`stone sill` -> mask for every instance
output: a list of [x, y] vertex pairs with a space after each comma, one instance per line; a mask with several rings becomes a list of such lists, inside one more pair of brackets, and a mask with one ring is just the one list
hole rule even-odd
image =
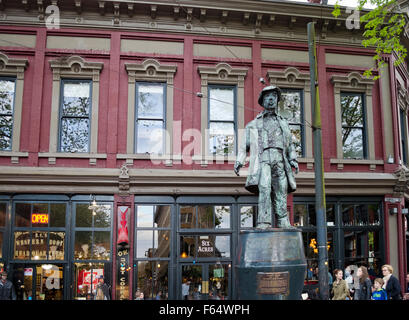
[[350, 164], [357, 165], [355, 164], [362, 165], [369, 165], [369, 169], [372, 171], [376, 169], [376, 165], [384, 165], [384, 161], [383, 160], [359, 159], [330, 159], [330, 163], [333, 164], [337, 164], [337, 169], [339, 170], [343, 170], [344, 166], [344, 164]]
[[92, 165], [96, 165], [96, 160], [99, 159], [106, 159], [108, 155], [104, 154], [92, 153], [75, 153], [53, 152], [49, 152], [41, 153], [42, 152], [38, 153], [39, 158], [48, 158], [48, 162], [51, 166], [56, 164], [56, 159], [59, 158], [66, 158], [85, 159], [89, 159], [89, 164]]
[[0, 151], [0, 157], [11, 157], [11, 163], [14, 164], [18, 164], [19, 162], [19, 158], [22, 157], [28, 157], [28, 152], [7, 151]]
[[117, 154], [116, 158], [120, 160], [126, 160], [126, 164], [129, 165], [133, 165], [135, 159], [136, 160], [151, 160], [153, 164], [160, 164], [164, 163], [165, 165], [170, 167], [173, 166], [173, 163], [180, 163], [182, 159], [182, 155], [171, 155], [149, 154]]

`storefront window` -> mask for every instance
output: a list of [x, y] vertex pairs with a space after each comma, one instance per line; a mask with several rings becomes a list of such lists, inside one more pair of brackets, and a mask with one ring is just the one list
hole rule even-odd
[[255, 218], [256, 220], [258, 206], [241, 206], [240, 209], [240, 226], [242, 229], [247, 228], [251, 228], [255, 227]]
[[0, 259], [4, 258], [3, 257], [3, 237], [5, 229], [6, 223], [6, 212], [7, 204], [5, 203], [0, 203]]
[[168, 261], [156, 260], [158, 261], [139, 261], [137, 265], [137, 288], [135, 294], [137, 298], [138, 296], [142, 300], [168, 300]]
[[342, 204], [342, 221], [344, 226], [380, 226], [380, 208], [378, 204]]
[[[316, 219], [315, 204], [294, 204], [294, 226], [299, 227], [316, 226]], [[334, 226], [335, 222], [335, 208], [333, 204], [326, 204], [326, 214], [327, 226]]]
[[[103, 263], [75, 263], [74, 266], [75, 277], [74, 284], [75, 288], [74, 295], [74, 299], [79, 300], [94, 300], [96, 295], [96, 287], [98, 283], [100, 275], [105, 278], [105, 283], [110, 277], [110, 269], [109, 264]], [[111, 285], [107, 282], [108, 286]]]
[[112, 204], [99, 204], [98, 209], [94, 210], [89, 209], [89, 204], [76, 203], [76, 215], [75, 219], [76, 223], [75, 241], [74, 250], [74, 260], [110, 260], [111, 252], [111, 228]]
[[231, 229], [231, 206], [215, 205], [199, 205], [197, 206], [182, 206], [180, 209], [180, 227], [183, 229], [192, 229], [196, 228], [201, 229]]
[[66, 203], [15, 203], [15, 220], [14, 243], [14, 259], [19, 260], [64, 260], [65, 254], [65, 239], [66, 235], [65, 231], [66, 207]]
[[215, 257], [230, 258], [230, 235], [202, 235], [200, 236], [180, 236], [180, 257], [183, 258], [194, 257], [192, 258], [201, 257]]

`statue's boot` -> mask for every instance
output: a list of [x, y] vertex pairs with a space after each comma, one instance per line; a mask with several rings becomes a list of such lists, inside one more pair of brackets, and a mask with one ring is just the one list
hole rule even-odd
[[295, 229], [295, 227], [293, 227], [290, 223], [288, 216], [287, 217], [279, 218], [277, 223], [277, 227], [280, 228]]

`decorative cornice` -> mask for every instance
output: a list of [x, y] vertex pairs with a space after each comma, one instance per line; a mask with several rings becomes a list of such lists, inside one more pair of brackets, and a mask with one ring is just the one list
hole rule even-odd
[[346, 90], [357, 91], [364, 91], [368, 95], [372, 95], [372, 88], [375, 82], [374, 80], [368, 79], [357, 72], [350, 72], [347, 76], [343, 75], [334, 75], [331, 77], [331, 81], [334, 85], [335, 90], [340, 90], [341, 88]]
[[246, 77], [248, 70], [247, 68], [235, 68], [230, 65], [226, 63], [220, 63], [215, 66], [198, 66], [198, 71], [201, 77], [202, 81], [202, 86], [204, 85], [206, 86], [209, 82], [216, 83], [229, 83], [238, 84], [239, 88], [244, 86], [244, 78]]
[[5, 54], [0, 52], [0, 75], [15, 76], [19, 79], [24, 79], [24, 72], [26, 68], [28, 65], [28, 60], [26, 59], [20, 59], [10, 58]]
[[173, 79], [177, 69], [177, 65], [163, 65], [158, 61], [154, 59], [147, 59], [140, 63], [125, 63], [125, 67], [129, 77], [129, 83], [133, 83], [137, 80], [149, 80], [166, 81], [170, 84], [173, 84]]
[[77, 77], [75, 78], [84, 77], [91, 77], [94, 81], [99, 82], [99, 75], [102, 69], [104, 64], [101, 62], [90, 62], [86, 60], [79, 56], [74, 55], [69, 57], [64, 57], [54, 60], [49, 61], [50, 65], [53, 72], [53, 80], [58, 80], [62, 77]]

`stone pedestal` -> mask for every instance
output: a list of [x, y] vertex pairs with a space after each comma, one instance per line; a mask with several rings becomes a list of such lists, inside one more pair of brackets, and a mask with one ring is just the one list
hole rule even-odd
[[270, 228], [268, 229], [257, 229], [240, 232], [239, 247], [236, 266], [236, 286], [238, 294], [237, 298], [243, 300], [300, 300], [306, 274], [307, 267], [301, 230], [295, 229], [280, 229]]

